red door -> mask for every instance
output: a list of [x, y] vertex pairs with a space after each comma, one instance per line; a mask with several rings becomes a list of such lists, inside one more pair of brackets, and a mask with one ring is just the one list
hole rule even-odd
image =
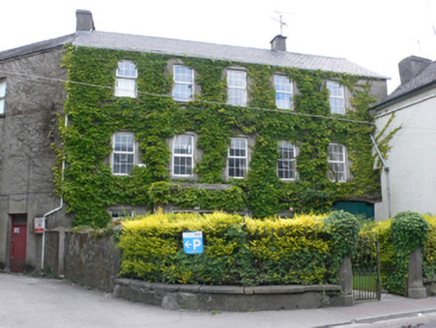
[[23, 272], [25, 268], [26, 251], [27, 237], [27, 214], [21, 214], [19, 215], [12, 215], [12, 221], [10, 253], [10, 268], [12, 272]]

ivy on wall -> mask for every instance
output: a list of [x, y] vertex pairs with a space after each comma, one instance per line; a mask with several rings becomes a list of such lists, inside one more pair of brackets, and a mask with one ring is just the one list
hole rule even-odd
[[[68, 126], [64, 126], [63, 118], [59, 123], [63, 145], [57, 157], [66, 161], [63, 181], [59, 167], [55, 169], [58, 193], [62, 194], [68, 205], [68, 212], [75, 213], [75, 225], [104, 226], [110, 219], [106, 208], [119, 204], [152, 207], [159, 204], [171, 203], [185, 208], [200, 207], [205, 210], [241, 211], [247, 208], [256, 217], [271, 216], [292, 207], [298, 212], [327, 212], [335, 200], [377, 195], [380, 189], [378, 172], [373, 170], [374, 157], [368, 134], [373, 132], [373, 126], [354, 122], [293, 114], [307, 114], [367, 121], [367, 108], [376, 100], [370, 94], [371, 83], [359, 84], [364, 78], [336, 73], [205, 59], [81, 47], [68, 47], [63, 62], [69, 73], [69, 80], [82, 83], [65, 83], [68, 95], [65, 105], [65, 113], [68, 117]], [[247, 70], [249, 79], [249, 107], [275, 109], [275, 93], [270, 79], [277, 71], [285, 74], [296, 82], [299, 93], [294, 95], [295, 111], [270, 111], [225, 105], [226, 93], [225, 69], [231, 66], [242, 67]], [[214, 184], [234, 184], [230, 189], [214, 190], [172, 187], [169, 172], [171, 154], [166, 139], [189, 131], [198, 134], [197, 148], [204, 154], [195, 167], [199, 183]], [[147, 167], [135, 167], [129, 176], [112, 176], [109, 160], [112, 134], [120, 131], [133, 132], [139, 145], [142, 161]], [[223, 177], [230, 138], [239, 135], [255, 137], [247, 179], [224, 181]], [[168, 69], [168, 61], [177, 59], [196, 71], [196, 82], [202, 91], [193, 102], [177, 103], [171, 99], [172, 77]], [[331, 141], [346, 145], [352, 178], [348, 183], [335, 183], [328, 180], [327, 147]], [[119, 60], [133, 60], [138, 68], [137, 88], [140, 92], [137, 98], [114, 97], [115, 73]], [[280, 180], [276, 172], [278, 153], [277, 143], [282, 140], [290, 141], [300, 149], [297, 160], [298, 180], [285, 182]], [[348, 88], [352, 95], [351, 103], [355, 109], [343, 115], [330, 114], [327, 89], [322, 85], [326, 79], [336, 79]]]

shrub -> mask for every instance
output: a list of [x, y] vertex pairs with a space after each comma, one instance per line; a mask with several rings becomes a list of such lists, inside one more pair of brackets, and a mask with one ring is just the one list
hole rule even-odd
[[[293, 220], [274, 217], [261, 220], [216, 212], [212, 214], [197, 215], [193, 213], [164, 214], [159, 212], [137, 220], [124, 222], [119, 244], [122, 251], [121, 268], [121, 275], [143, 279], [152, 282], [225, 285], [315, 284], [337, 282], [338, 272], [344, 256], [353, 252], [352, 242], [357, 239], [358, 223], [351, 215], [333, 214], [326, 220], [326, 216], [314, 215], [297, 215]], [[185, 231], [203, 231], [204, 249], [203, 254], [184, 254], [181, 233]]]
[[383, 287], [389, 291], [399, 293], [404, 293], [405, 289], [405, 281], [408, 275], [408, 261], [410, 253], [420, 246], [425, 258], [425, 246], [428, 241], [429, 224], [422, 215], [414, 212], [400, 212], [391, 219], [377, 223], [368, 230], [360, 232], [366, 234], [376, 234], [379, 241], [381, 270], [381, 278]]

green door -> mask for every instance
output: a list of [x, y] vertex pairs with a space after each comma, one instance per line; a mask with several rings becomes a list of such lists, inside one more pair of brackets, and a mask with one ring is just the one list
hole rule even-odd
[[354, 215], [364, 216], [368, 219], [373, 219], [374, 217], [374, 205], [370, 203], [355, 201], [339, 201], [333, 205], [332, 210], [342, 210], [346, 212], [348, 212]]

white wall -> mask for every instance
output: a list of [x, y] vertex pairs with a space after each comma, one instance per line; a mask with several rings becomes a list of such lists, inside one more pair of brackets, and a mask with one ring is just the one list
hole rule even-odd
[[[401, 129], [397, 131], [389, 144], [392, 149], [388, 152], [386, 162], [389, 168], [390, 191], [391, 197], [391, 210], [392, 216], [401, 211], [415, 211], [421, 213], [436, 213], [436, 88], [434, 87], [406, 99], [379, 110], [375, 118], [377, 127], [376, 135], [382, 130], [393, 113], [395, 117], [390, 126], [385, 132], [384, 136], [397, 127], [402, 125]], [[388, 199], [386, 173], [384, 171], [381, 177], [383, 201], [375, 205], [375, 212], [376, 220], [381, 220], [389, 218], [388, 211]]]

